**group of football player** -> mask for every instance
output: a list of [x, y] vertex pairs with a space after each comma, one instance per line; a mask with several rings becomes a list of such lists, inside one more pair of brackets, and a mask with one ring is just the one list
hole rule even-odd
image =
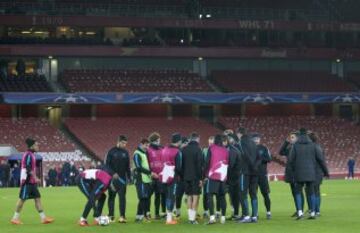
[[[273, 159], [268, 148], [261, 143], [261, 135], [257, 133], [249, 134], [245, 128], [240, 127], [234, 131], [230, 129], [208, 138], [208, 146], [202, 149], [200, 145], [200, 135], [193, 131], [187, 138], [177, 132], [171, 135], [169, 144], [161, 147], [161, 137], [159, 133], [153, 132], [146, 138], [141, 139], [132, 157], [126, 148], [128, 139], [125, 135], [120, 135], [115, 146], [109, 150], [104, 161], [104, 165], [96, 169], [89, 169], [81, 172], [77, 179], [78, 187], [87, 198], [87, 202], [79, 222], [79, 226], [88, 226], [87, 216], [93, 210], [94, 224], [98, 225], [106, 199], [108, 205], [110, 221], [115, 222], [114, 205], [118, 194], [120, 216], [118, 223], [126, 223], [126, 191], [130, 180], [134, 179], [138, 200], [136, 218], [136, 223], [149, 222], [153, 219], [159, 220], [164, 219], [167, 225], [177, 224], [181, 214], [181, 208], [184, 198], [187, 205], [187, 215], [189, 224], [198, 224], [199, 219], [204, 218], [209, 225], [219, 222], [223, 225], [227, 220], [239, 223], [257, 223], [259, 218], [258, 207], [258, 188], [262, 194], [266, 210], [266, 219], [271, 220], [271, 210], [270, 189], [268, 179], [267, 164]], [[329, 176], [323, 152], [315, 134], [302, 128], [298, 131], [292, 133], [282, 146], [279, 154], [287, 157], [285, 176], [285, 181], [290, 184], [296, 210], [293, 216], [298, 220], [304, 218], [304, 209], [305, 195], [308, 205], [309, 219], [314, 219], [320, 215], [320, 187], [323, 176]], [[36, 206], [43, 223], [50, 223], [55, 220], [46, 216], [41, 205], [40, 194], [37, 187], [39, 180], [36, 175], [36, 165], [35, 154], [39, 148], [38, 142], [29, 138], [26, 142], [28, 149], [23, 155], [21, 165], [21, 188], [18, 202], [15, 213], [11, 221], [14, 224], [23, 224], [20, 220], [20, 212], [25, 201], [29, 199], [35, 199]], [[202, 196], [203, 214], [197, 212]], [[154, 217], [150, 216], [152, 199], [154, 200]], [[226, 217], [228, 203], [231, 208], [231, 217]], [[105, 194], [108, 190], [108, 198]], [[131, 168], [133, 162], [133, 173]]]

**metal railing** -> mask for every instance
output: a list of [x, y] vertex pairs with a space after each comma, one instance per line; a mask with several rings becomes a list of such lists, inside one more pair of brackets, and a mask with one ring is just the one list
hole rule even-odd
[[[0, 14], [19, 14], [36, 15], [40, 14], [53, 15], [87, 15], [110, 16], [125, 16], [148, 17], [154, 18], [159, 17], [184, 18], [191, 18], [189, 9], [184, 5], [145, 5], [127, 4], [105, 3], [82, 3], [58, 2], [54, 3], [48, 2], [18, 2], [0, 1]], [[290, 9], [247, 8], [226, 7], [202, 7], [198, 13], [203, 15], [210, 14], [212, 18], [257, 20], [300, 20], [323, 21], [330, 20], [331, 18], [328, 11], [314, 10]], [[198, 14], [193, 12], [192, 18], [197, 18]]]

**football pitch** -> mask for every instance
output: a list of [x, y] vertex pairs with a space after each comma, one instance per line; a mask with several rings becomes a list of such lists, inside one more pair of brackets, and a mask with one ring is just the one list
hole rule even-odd
[[[127, 212], [128, 224], [113, 223], [108, 226], [103, 227], [99, 226], [92, 226], [83, 228], [78, 226], [77, 222], [82, 212], [85, 202], [85, 198], [80, 192], [77, 187], [66, 188], [62, 187], [40, 189], [45, 211], [48, 215], [55, 218], [55, 223], [50, 225], [44, 225], [40, 224], [39, 216], [35, 210], [33, 201], [28, 201], [25, 205], [21, 218], [25, 225], [17, 226], [11, 225], [9, 221], [13, 214], [19, 191], [18, 188], [0, 189], [0, 233], [68, 233], [87, 232], [106, 233], [110, 232], [115, 233], [175, 233], [190, 232], [208, 233], [212, 232], [217, 233], [247, 232], [256, 233], [275, 233], [319, 232], [328, 233], [339, 232], [343, 233], [347, 232], [352, 233], [360, 232], [360, 181], [356, 180], [325, 180], [322, 189], [322, 207], [321, 214], [323, 215], [316, 220], [306, 220], [296, 221], [289, 216], [294, 212], [294, 205], [290, 194], [288, 185], [283, 182], [271, 182], [272, 212], [273, 216], [272, 220], [266, 220], [261, 194], [259, 196], [259, 222], [256, 224], [240, 224], [228, 221], [225, 225], [218, 224], [209, 226], [205, 226], [202, 219], [199, 225], [189, 225], [187, 222], [186, 206], [183, 204], [182, 210], [182, 218], [177, 226], [169, 226], [165, 225], [163, 220], [159, 221], [154, 220], [150, 223], [134, 223], [137, 200], [136, 193], [133, 185], [129, 187], [127, 195]], [[107, 207], [105, 207], [104, 214], [107, 214]], [[116, 207], [116, 213], [118, 216], [118, 210]], [[89, 223], [93, 221], [90, 217]]]

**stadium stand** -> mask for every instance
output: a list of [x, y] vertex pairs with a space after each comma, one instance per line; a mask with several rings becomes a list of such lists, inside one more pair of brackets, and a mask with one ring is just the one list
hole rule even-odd
[[210, 92], [214, 90], [197, 74], [184, 70], [120, 70], [65, 70], [61, 76], [61, 81], [65, 88], [70, 92]]
[[73, 161], [76, 166], [80, 166], [89, 167], [90, 163], [89, 157], [83, 155], [81, 151], [77, 149], [75, 144], [70, 141], [62, 132], [49, 124], [49, 122], [43, 119], [33, 118], [25, 118], [17, 120], [14, 120], [10, 118], [0, 118], [0, 138], [1, 144], [5, 144], [13, 146], [21, 153], [25, 151], [26, 147], [24, 142], [27, 137], [32, 137], [39, 141], [41, 151], [39, 154], [43, 156], [43, 170], [44, 174], [47, 174], [48, 169], [54, 166], [60, 167], [65, 161]]
[[23, 76], [15, 76], [1, 77], [0, 80], [0, 92], [51, 92], [51, 89], [45, 77], [43, 76], [33, 75], [27, 74]]
[[54, 44], [75, 45], [112, 45], [112, 42], [109, 40], [104, 40], [96, 38], [68, 38], [64, 37], [58, 38], [44, 38], [36, 37], [32, 38], [18, 37], [2, 37], [4, 38], [0, 38], [0, 44]]
[[162, 140], [161, 144], [166, 145], [169, 141], [170, 137], [172, 133], [178, 132], [185, 136], [187, 136], [194, 131], [198, 132], [201, 136], [201, 145], [206, 146], [208, 137], [220, 131], [209, 124], [209, 123], [189, 117], [178, 117], [171, 120], [166, 120], [166, 118], [136, 117], [124, 117], [118, 118], [110, 117], [108, 118], [99, 118], [95, 120], [92, 120], [88, 118], [70, 118], [65, 121], [65, 124], [70, 131], [91, 151], [99, 158], [103, 159], [109, 149], [115, 146], [117, 137], [121, 134], [127, 135], [129, 142], [127, 147], [130, 153], [131, 154], [136, 148], [138, 143], [142, 138], [147, 137], [150, 133], [155, 131], [160, 133], [162, 136]]
[[[212, 17], [221, 18], [254, 19], [262, 19], [267, 20], [271, 19], [286, 20], [302, 19], [319, 20], [329, 20], [329, 9], [337, 7], [336, 4], [325, 0], [318, 0], [319, 4], [314, 4], [312, 0], [297, 1], [299, 2], [289, 1], [281, 1], [271, 2], [262, 0], [250, 1], [233, 1], [229, 0], [225, 1], [207, 0], [194, 1], [184, 0], [125, 0], [115, 1], [111, 0], [95, 1], [49, 1], [51, 2], [33, 0], [27, 1], [16, 0], [9, 2], [4, 1], [0, 2], [0, 13], [5, 14], [47, 14], [84, 15], [114, 15], [131, 16], [154, 17], [166, 17], [179, 18], [198, 17], [199, 13], [211, 14]], [[356, 11], [354, 11], [356, 4], [355, 2], [354, 8], [349, 7], [336, 8], [345, 11], [348, 15], [354, 16]], [[320, 6], [327, 6], [326, 3], [332, 7], [323, 8]]]
[[347, 75], [347, 80], [355, 85], [359, 88], [360, 88], [360, 73], [356, 72], [352, 72]]
[[39, 141], [40, 147], [41, 152], [56, 152], [61, 151], [66, 152], [75, 151], [76, 147], [69, 139], [67, 139], [63, 133], [54, 127], [49, 124], [49, 122], [43, 119], [33, 118], [25, 118], [17, 120], [14, 120], [10, 118], [0, 118], [0, 125], [1, 129], [0, 135], [0, 139], [3, 144], [9, 144], [15, 147], [18, 151], [22, 152], [26, 150], [26, 147], [24, 142], [27, 137], [32, 137]]
[[313, 131], [318, 135], [320, 143], [324, 149], [328, 165], [332, 173], [346, 172], [347, 167], [346, 165], [348, 156], [353, 156], [360, 163], [360, 158], [359, 154], [360, 148], [358, 141], [360, 140], [360, 127], [347, 120], [334, 117], [316, 116], [317, 117], [305, 116], [300, 116], [278, 117], [267, 116], [263, 117], [223, 117], [218, 121], [227, 128], [236, 128], [240, 126], [246, 127], [251, 132], [259, 132], [263, 137], [262, 141], [268, 146], [273, 155], [277, 160], [285, 162], [285, 158], [278, 154], [280, 148], [283, 142], [287, 137], [289, 133], [303, 127]]
[[43, 160], [43, 173], [46, 177], [49, 170], [49, 169], [54, 168], [61, 168], [65, 162], [73, 162], [76, 167], [78, 168], [82, 167], [85, 168], [89, 168], [92, 164], [92, 160], [87, 156], [83, 155], [83, 153], [79, 150], [74, 150], [76, 151], [66, 152], [43, 152], [37, 153], [42, 156]]
[[212, 80], [228, 92], [259, 92], [257, 91], [266, 92], [333, 92], [356, 91], [356, 88], [350, 84], [333, 75], [324, 72], [294, 71], [222, 71], [212, 71]]

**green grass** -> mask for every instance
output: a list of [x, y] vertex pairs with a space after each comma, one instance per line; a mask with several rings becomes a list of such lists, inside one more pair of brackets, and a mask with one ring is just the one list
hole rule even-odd
[[[45, 212], [56, 219], [55, 223], [50, 225], [41, 225], [39, 222], [39, 217], [35, 210], [33, 201], [28, 201], [25, 205], [21, 218], [25, 224], [21, 226], [14, 226], [8, 223], [11, 217], [12, 217], [19, 190], [17, 189], [0, 189], [0, 233], [7, 233], [17, 232], [26, 233], [55, 233], [90, 232], [105, 233], [109, 232], [116, 233], [139, 233], [143, 232], [150, 233], [154, 232], [161, 233], [193, 232], [220, 233], [224, 232], [229, 233], [233, 232], [270, 233], [274, 232], [279, 233], [289, 232], [294, 233], [298, 232], [317, 233], [322, 232], [326, 233], [341, 232], [360, 232], [360, 181], [355, 180], [351, 181], [338, 180], [334, 181], [325, 181], [322, 187], [323, 196], [322, 203], [322, 216], [315, 221], [307, 220], [303, 220], [298, 222], [289, 217], [294, 212], [294, 208], [289, 191], [289, 187], [284, 182], [271, 182], [271, 189], [272, 207], [273, 219], [269, 221], [264, 219], [265, 210], [262, 201], [259, 205], [260, 220], [258, 224], [239, 224], [228, 222], [224, 225], [216, 224], [218, 225], [205, 226], [202, 224], [196, 226], [187, 224], [186, 219], [186, 209], [183, 205], [183, 219], [181, 224], [174, 226], [166, 226], [163, 221], [154, 221], [148, 224], [138, 224], [134, 223], [135, 208], [137, 201], [136, 194], [133, 186], [129, 188], [127, 196], [127, 215], [129, 222], [127, 225], [115, 223], [105, 227], [93, 227], [81, 228], [76, 224], [82, 212], [85, 201], [85, 199], [77, 188], [53, 188], [41, 189], [41, 191]], [[104, 213], [107, 213], [107, 208], [105, 208]]]

